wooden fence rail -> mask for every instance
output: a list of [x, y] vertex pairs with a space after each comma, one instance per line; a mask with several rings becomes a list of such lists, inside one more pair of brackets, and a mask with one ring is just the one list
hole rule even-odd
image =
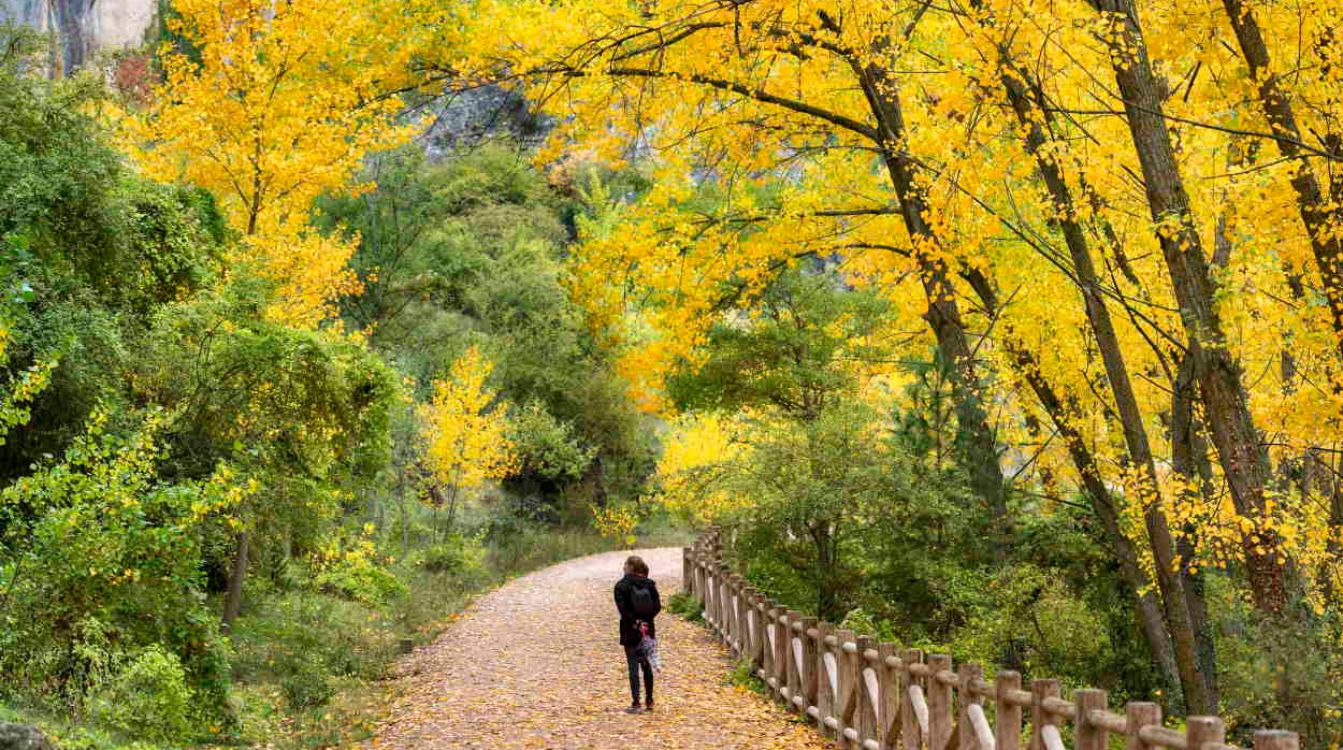
[[[718, 534], [710, 531], [684, 550], [683, 584], [702, 603], [705, 622], [737, 657], [749, 659], [756, 674], [789, 709], [806, 716], [840, 747], [867, 750], [1068, 750], [1064, 733], [1071, 728], [1073, 750], [1108, 750], [1113, 735], [1122, 736], [1125, 750], [1242, 750], [1226, 743], [1224, 721], [1214, 716], [1188, 716], [1184, 732], [1163, 726], [1161, 706], [1147, 702], [1130, 702], [1120, 711], [1110, 710], [1106, 690], [1078, 689], [1068, 701], [1062, 697], [1058, 679], [1035, 679], [1025, 686], [1019, 673], [1002, 670], [988, 681], [980, 664], [953, 665], [952, 657], [880, 642], [787, 609], [755, 590], [724, 564]], [[1263, 729], [1255, 733], [1253, 750], [1300, 750], [1297, 733]]]

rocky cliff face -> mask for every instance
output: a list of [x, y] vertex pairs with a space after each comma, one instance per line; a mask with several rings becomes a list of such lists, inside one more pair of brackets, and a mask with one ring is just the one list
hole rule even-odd
[[0, 22], [17, 23], [55, 34], [58, 42], [58, 53], [53, 61], [54, 72], [65, 73], [82, 67], [98, 50], [134, 47], [143, 44], [157, 29], [158, 0], [0, 0]]
[[496, 86], [485, 86], [442, 97], [431, 106], [434, 118], [422, 141], [431, 160], [446, 158], [459, 149], [469, 149], [483, 141], [504, 136], [529, 146], [537, 146], [548, 136], [554, 124], [549, 118], [534, 111], [530, 102], [521, 95]]
[[[0, 24], [11, 23], [28, 26], [54, 35], [57, 43], [48, 69], [52, 75], [64, 75], [79, 69], [94, 60], [95, 54], [102, 50], [134, 48], [153, 41], [158, 32], [158, 14], [163, 0], [0, 0]], [[444, 158], [457, 150], [473, 146], [484, 140], [504, 136], [535, 146], [546, 137], [553, 125], [549, 119], [536, 113], [524, 97], [495, 86], [485, 86], [441, 98], [428, 106], [436, 117], [422, 142], [431, 158]], [[117, 71], [109, 71], [115, 79]]]

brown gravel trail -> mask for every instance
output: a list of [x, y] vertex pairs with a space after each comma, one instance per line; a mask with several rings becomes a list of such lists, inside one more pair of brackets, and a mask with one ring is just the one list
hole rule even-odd
[[[622, 713], [629, 700], [623, 652], [617, 642], [611, 591], [626, 553], [609, 553], [573, 560], [515, 579], [479, 600], [433, 644], [408, 657], [403, 666], [401, 697], [370, 747], [423, 750], [459, 748], [542, 748], [598, 750], [722, 750], [772, 748], [792, 750], [818, 750], [826, 746], [817, 735], [758, 694], [728, 684], [728, 655], [702, 628], [666, 614], [658, 618], [658, 635], [665, 668], [657, 678], [656, 712], [632, 716]], [[680, 586], [681, 550], [665, 548], [639, 551], [648, 562], [665, 600]]]

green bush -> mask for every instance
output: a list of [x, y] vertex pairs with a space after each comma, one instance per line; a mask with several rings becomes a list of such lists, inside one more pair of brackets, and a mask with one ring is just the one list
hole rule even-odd
[[728, 677], [729, 683], [737, 687], [746, 689], [761, 695], [768, 695], [769, 691], [766, 684], [756, 673], [753, 661], [748, 658], [743, 658], [736, 661]]
[[406, 592], [406, 587], [394, 574], [383, 568], [371, 565], [342, 563], [322, 571], [314, 577], [314, 583], [321, 590], [349, 600], [356, 601], [376, 606], [385, 606], [389, 600]]
[[293, 663], [291, 673], [282, 678], [280, 685], [289, 707], [304, 710], [321, 706], [327, 703], [335, 693], [335, 689], [329, 676], [326, 672], [323, 665], [313, 660], [299, 659]]
[[124, 667], [97, 695], [93, 702], [95, 715], [101, 723], [126, 733], [157, 742], [176, 742], [188, 737], [192, 729], [194, 691], [188, 686], [186, 672], [177, 656], [156, 646], [146, 649]]
[[874, 636], [883, 641], [897, 641], [901, 639], [890, 621], [880, 619], [861, 607], [856, 607], [848, 612], [839, 625], [839, 629], [850, 630], [860, 634]]
[[666, 608], [670, 612], [691, 622], [703, 622], [703, 609], [701, 601], [695, 596], [685, 591], [678, 591], [668, 599]]
[[236, 621], [232, 633], [236, 655], [234, 661], [236, 675], [251, 681], [280, 680], [298, 670], [299, 660], [320, 665], [333, 675], [382, 677], [386, 665], [396, 654], [396, 622], [379, 610], [360, 602], [348, 601], [309, 591], [291, 591], [255, 603], [250, 613]]
[[392, 599], [406, 594], [407, 588], [394, 574], [382, 565], [371, 542], [367, 540], [361, 540], [347, 546], [336, 540], [323, 551], [316, 563], [313, 584], [320, 590], [353, 601], [384, 608]]
[[[1004, 570], [984, 584], [987, 596], [952, 640], [951, 650], [965, 660], [988, 664], [1005, 662], [1010, 658], [1023, 667], [1034, 672], [1068, 676], [1109, 687], [1105, 679], [1112, 655], [1110, 639], [1101, 613], [1094, 612], [1072, 589], [1045, 570], [1028, 564], [1021, 564]], [[1020, 623], [1031, 623], [1029, 628], [1021, 628]]]
[[276, 595], [254, 604], [249, 612], [234, 623], [231, 635], [236, 651], [234, 660], [235, 674], [245, 681], [279, 681], [303, 669], [300, 662], [318, 665], [330, 675], [379, 678], [397, 652], [397, 624], [393, 618], [379, 609], [357, 602], [308, 591], [295, 591]]
[[432, 573], [470, 574], [480, 572], [484, 565], [485, 549], [477, 538], [466, 538], [453, 533], [444, 541], [416, 551], [409, 560], [410, 564]]
[[140, 658], [147, 648], [173, 654], [208, 704], [220, 709], [226, 692], [226, 653], [217, 630], [218, 617], [204, 605], [198, 509], [222, 502], [227, 490], [223, 481], [163, 486], [154, 478], [158, 418], [151, 415], [140, 430], [126, 437], [109, 431], [107, 414], [98, 412], [89, 420], [88, 433], [74, 442], [62, 462], [53, 462], [9, 485], [0, 495], [0, 565], [0, 572], [22, 571], [8, 582], [5, 605], [0, 611], [0, 672], [31, 688], [30, 698], [59, 699], [67, 710], [75, 710], [109, 680], [122, 662]]

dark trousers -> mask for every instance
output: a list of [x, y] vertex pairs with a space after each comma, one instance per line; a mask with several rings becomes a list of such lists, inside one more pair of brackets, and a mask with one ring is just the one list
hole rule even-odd
[[636, 653], [636, 647], [630, 646], [624, 646], [627, 661], [630, 689], [633, 703], [640, 703], [640, 682], [639, 673], [642, 668], [646, 698], [645, 702], [649, 704], [653, 702], [654, 679], [651, 664], [646, 656], [641, 656]]

